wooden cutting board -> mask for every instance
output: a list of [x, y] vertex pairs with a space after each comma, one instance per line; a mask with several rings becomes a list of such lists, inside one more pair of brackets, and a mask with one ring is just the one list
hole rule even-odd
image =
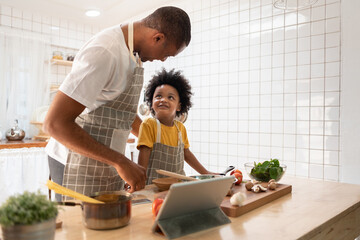
[[221, 204], [221, 208], [227, 216], [232, 217], [237, 217], [266, 204], [287, 194], [292, 191], [292, 186], [284, 184], [277, 184], [276, 190], [268, 190], [264, 192], [255, 193], [251, 191], [247, 191], [244, 183], [238, 186], [234, 186], [233, 191], [234, 193], [241, 192], [245, 193], [247, 197], [242, 206], [235, 206], [231, 205], [230, 200], [230, 196], [226, 196]]
[[[232, 217], [237, 217], [266, 204], [287, 194], [292, 192], [292, 185], [282, 184], [277, 184], [276, 190], [268, 190], [264, 192], [255, 193], [251, 191], [247, 191], [243, 182], [241, 185], [233, 187], [233, 193], [241, 192], [245, 193], [247, 197], [242, 206], [232, 206], [230, 202], [230, 196], [226, 196], [221, 204], [221, 208], [227, 216]], [[165, 198], [168, 191], [165, 191], [154, 194], [154, 198]]]

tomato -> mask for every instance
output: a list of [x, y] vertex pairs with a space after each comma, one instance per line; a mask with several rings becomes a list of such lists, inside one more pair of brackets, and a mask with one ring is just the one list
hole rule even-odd
[[234, 183], [237, 185], [239, 185], [242, 181], [243, 176], [241, 172], [239, 173], [240, 172], [236, 172], [233, 174], [237, 181]]
[[164, 200], [165, 199], [157, 198], [153, 201], [152, 206], [152, 210], [153, 216], [157, 216], [158, 213], [161, 207]]
[[242, 174], [242, 172], [240, 170], [236, 169], [234, 170], [229, 174], [232, 175], [236, 172]]

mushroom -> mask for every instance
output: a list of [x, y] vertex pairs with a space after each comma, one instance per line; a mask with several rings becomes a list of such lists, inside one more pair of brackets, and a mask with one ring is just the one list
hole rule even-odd
[[271, 190], [275, 190], [276, 188], [276, 183], [274, 180], [273, 182], [269, 182], [268, 188]]
[[251, 181], [247, 181], [249, 182], [246, 182], [245, 187], [248, 191], [251, 191], [251, 189], [254, 185]]
[[252, 191], [256, 193], [259, 192], [260, 192], [260, 186], [259, 188], [260, 185], [259, 184], [255, 184], [251, 189]]
[[231, 206], [232, 205], [236, 205], [241, 206], [246, 199], [246, 195], [245, 194], [241, 192], [238, 192], [234, 194], [230, 199]]

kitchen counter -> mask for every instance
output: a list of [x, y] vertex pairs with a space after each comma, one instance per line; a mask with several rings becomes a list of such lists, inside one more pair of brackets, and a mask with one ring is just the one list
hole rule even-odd
[[[360, 185], [355, 185], [290, 177], [284, 177], [281, 183], [292, 184], [292, 193], [236, 218], [230, 218], [232, 223], [179, 238], [182, 239], [276, 239], [280, 240], [299, 239], [353, 239], [360, 235]], [[86, 240], [99, 239], [103, 240], [118, 239], [164, 239], [164, 237], [151, 233], [151, 228], [153, 221], [151, 210], [151, 203], [133, 206], [132, 217], [129, 225], [119, 229], [98, 231], [88, 229], [82, 225], [81, 207], [65, 207], [61, 214], [61, 218], [63, 222], [62, 228], [56, 230], [55, 240], [73, 240], [81, 239]], [[152, 192], [148, 190], [144, 192]]]

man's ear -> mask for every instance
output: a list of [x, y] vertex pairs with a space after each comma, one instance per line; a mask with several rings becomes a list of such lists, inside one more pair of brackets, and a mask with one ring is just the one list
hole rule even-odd
[[165, 41], [165, 35], [162, 33], [159, 32], [153, 35], [153, 39], [155, 42], [156, 43], [161, 43]]

